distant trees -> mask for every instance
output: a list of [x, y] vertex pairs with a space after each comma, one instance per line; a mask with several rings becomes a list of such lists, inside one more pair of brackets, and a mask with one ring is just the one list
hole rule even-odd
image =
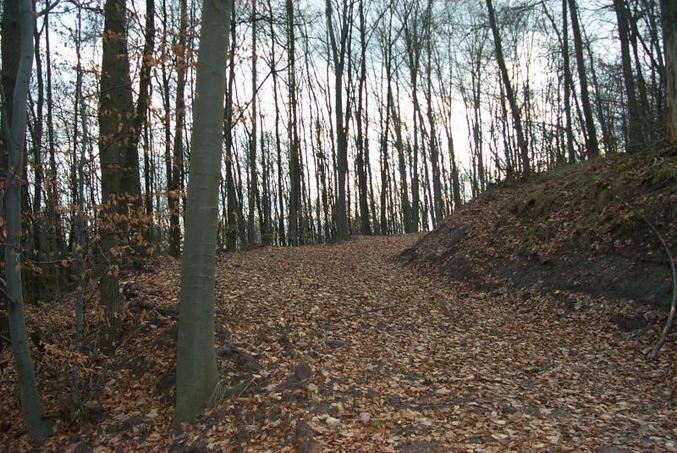
[[[601, 13], [615, 29], [619, 52], [602, 52], [588, 23], [597, 19], [573, 0], [548, 1], [535, 5], [516, 5], [500, 0], [462, 0], [453, 10], [463, 21], [451, 21], [449, 5], [426, 1], [375, 2], [331, 0], [318, 5], [284, 1], [249, 2], [235, 6], [227, 73], [228, 96], [223, 125], [225, 144], [219, 202], [219, 246], [230, 251], [258, 243], [289, 245], [346, 239], [352, 234], [413, 232], [436, 225], [456, 206], [501, 178], [542, 171], [555, 165], [649, 145], [671, 130], [664, 119], [674, 111], [672, 93], [671, 3], [615, 1]], [[74, 214], [67, 212], [77, 198], [78, 175], [67, 144], [81, 140], [85, 126], [100, 150], [88, 149], [87, 154], [101, 165], [85, 165], [85, 209], [92, 212], [101, 280], [97, 284], [112, 321], [119, 302], [119, 282], [114, 276], [127, 261], [121, 257], [152, 249], [180, 257], [184, 229], [185, 203], [195, 78], [192, 24], [198, 11], [191, 0], [148, 1], [138, 21], [126, 0], [108, 0], [104, 6], [103, 31], [85, 17], [84, 49], [101, 49], [101, 64], [56, 70], [51, 55], [64, 36], [54, 33], [49, 13], [35, 29], [36, 78], [30, 92], [28, 123], [29, 227], [30, 256], [40, 262], [51, 262], [67, 255], [73, 238]], [[87, 110], [97, 115], [98, 124], [73, 119], [82, 112], [79, 103], [55, 111], [55, 99], [76, 99], [67, 82], [68, 71], [78, 72]], [[69, 286], [65, 270], [37, 265], [59, 287]], [[14, 41], [8, 25], [2, 49], [9, 49]], [[37, 277], [28, 274], [27, 284], [37, 296]], [[68, 167], [68, 178], [58, 171]], [[12, 62], [3, 72], [12, 73]]]

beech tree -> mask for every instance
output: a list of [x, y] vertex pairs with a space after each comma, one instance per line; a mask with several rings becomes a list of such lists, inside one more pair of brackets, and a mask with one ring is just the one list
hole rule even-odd
[[222, 385], [217, 369], [214, 342], [214, 282], [219, 183], [223, 143], [222, 131], [226, 82], [226, 58], [233, 0], [205, 0], [203, 4], [196, 78], [196, 92], [193, 116], [193, 128], [187, 198], [184, 252], [182, 256], [181, 289], [179, 308], [176, 376], [176, 410], [174, 418], [175, 423], [192, 421], [210, 401], [216, 398]]
[[7, 151], [7, 159], [5, 189], [5, 206], [6, 238], [4, 244], [4, 269], [6, 280], [6, 292], [8, 319], [12, 350], [16, 366], [20, 400], [24, 419], [29, 433], [35, 441], [42, 442], [52, 433], [52, 422], [44, 416], [37, 389], [24, 313], [24, 299], [22, 283], [22, 257], [21, 248], [22, 222], [21, 218], [25, 155], [25, 142], [27, 115], [27, 101], [33, 64], [34, 42], [33, 38], [34, 18], [33, 3], [29, 0], [5, 0], [3, 7], [3, 32], [13, 27], [19, 39], [15, 48], [3, 48], [3, 79], [5, 69], [17, 68], [10, 80], [3, 80], [3, 98], [11, 101], [11, 110], [6, 113], [3, 108], [3, 146]]

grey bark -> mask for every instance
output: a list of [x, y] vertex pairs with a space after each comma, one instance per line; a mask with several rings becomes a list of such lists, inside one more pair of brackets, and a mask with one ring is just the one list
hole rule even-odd
[[578, 10], [576, 0], [568, 0], [570, 13], [576, 61], [578, 72], [580, 87], [580, 98], [582, 106], [586, 131], [586, 145], [588, 156], [593, 158], [599, 155], [599, 148], [595, 123], [593, 117], [589, 94], [586, 66], [583, 51], [583, 42], [582, 33], [578, 17]]
[[531, 171], [528, 146], [524, 136], [521, 117], [509, 76], [503, 55], [500, 35], [496, 21], [492, 0], [486, 0], [487, 9], [488, 9], [490, 25], [493, 33], [496, 56], [509, 105], [512, 116], [520, 154], [522, 166], [522, 176], [528, 177]]
[[220, 383], [216, 362], [214, 343], [214, 285], [216, 238], [218, 218], [218, 194], [223, 142], [222, 132], [226, 83], [226, 55], [233, 0], [204, 0], [196, 78], [196, 95], [193, 113], [193, 133], [191, 141], [190, 171], [187, 192], [187, 209], [185, 235], [185, 246], [182, 259], [181, 290], [179, 309], [176, 376], [176, 410], [174, 418], [175, 423], [192, 421], [216, 395]]
[[662, 8], [663, 39], [664, 43], [665, 55], [666, 89], [666, 98], [665, 121], [668, 141], [673, 145], [677, 145], [677, 5], [675, 1], [671, 0], [662, 0], [661, 4]]
[[37, 389], [25, 320], [22, 281], [22, 269], [21, 246], [22, 227], [21, 223], [22, 187], [25, 153], [24, 147], [27, 118], [27, 100], [33, 63], [34, 41], [33, 35], [34, 25], [33, 5], [31, 0], [5, 0], [3, 20], [17, 23], [19, 35], [18, 48], [8, 49], [10, 53], [3, 53], [3, 69], [13, 58], [17, 63], [11, 102], [11, 117], [6, 118], [3, 133], [8, 152], [6, 179], [5, 208], [6, 231], [7, 235], [4, 248], [6, 287], [6, 296], [8, 303], [9, 330], [19, 386], [19, 393], [24, 421], [32, 438], [38, 442], [44, 441], [52, 432], [52, 422], [44, 416]]

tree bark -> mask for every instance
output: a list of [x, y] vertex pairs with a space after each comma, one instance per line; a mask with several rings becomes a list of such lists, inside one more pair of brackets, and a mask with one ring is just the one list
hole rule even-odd
[[336, 204], [336, 217], [337, 229], [336, 240], [341, 241], [347, 240], [349, 234], [348, 227], [346, 195], [346, 186], [348, 175], [347, 148], [347, 127], [344, 123], [343, 98], [343, 74], [345, 66], [346, 44], [348, 38], [348, 9], [347, 2], [343, 1], [342, 19], [338, 37], [335, 32], [334, 27], [332, 0], [326, 0], [326, 18], [330, 42], [330, 48], [334, 72], [335, 96], [334, 102], [335, 106], [334, 113], [335, 117], [338, 182], [338, 198]]
[[299, 150], [299, 142], [297, 120], [297, 93], [295, 67], [295, 54], [294, 7], [293, 0], [286, 0], [287, 22], [287, 31], [289, 90], [289, 114], [288, 133], [290, 142], [289, 147], [289, 165], [290, 193], [288, 205], [289, 211], [289, 230], [288, 239], [291, 245], [298, 245], [302, 235], [303, 218], [302, 213], [301, 174]]
[[639, 105], [637, 100], [636, 89], [630, 53], [629, 20], [629, 12], [624, 0], [613, 0], [614, 8], [616, 14], [619, 34], [619, 38], [621, 49], [621, 60], [628, 115], [628, 127], [627, 148], [629, 152], [637, 152], [643, 141], [642, 132], [642, 119], [640, 115]]
[[519, 110], [503, 55], [501, 40], [500, 35], [496, 21], [492, 0], [486, 0], [487, 9], [488, 9], [490, 25], [493, 33], [497, 62], [501, 73], [503, 83], [510, 107], [519, 148], [522, 165], [522, 175], [527, 178], [531, 173], [528, 145], [525, 139]]
[[22, 282], [21, 245], [22, 227], [21, 223], [22, 191], [25, 152], [24, 147], [27, 117], [27, 99], [29, 91], [34, 53], [34, 19], [32, 0], [5, 0], [3, 24], [7, 21], [8, 28], [3, 27], [3, 32], [16, 23], [19, 38], [17, 47], [3, 50], [3, 71], [11, 60], [16, 61], [16, 71], [13, 78], [14, 83], [11, 101], [11, 116], [7, 117], [5, 123], [8, 127], [2, 131], [8, 152], [6, 179], [6, 237], [4, 250], [9, 326], [13, 355], [15, 360], [23, 418], [31, 437], [38, 442], [44, 441], [52, 433], [52, 422], [44, 417], [37, 389], [25, 320]]
[[256, 6], [256, 0], [252, 0], [252, 15], [251, 19], [252, 27], [252, 63], [251, 82], [252, 90], [251, 113], [252, 127], [250, 136], [249, 159], [249, 173], [250, 175], [248, 197], [248, 217], [247, 221], [248, 243], [251, 246], [257, 243], [257, 238], [255, 226], [255, 202], [258, 195], [257, 160], [257, 126], [258, 122], [257, 113], [257, 33]]
[[218, 218], [218, 194], [223, 142], [222, 132], [226, 83], [226, 58], [233, 0], [204, 0], [203, 5], [203, 15], [196, 75], [196, 95], [193, 114], [193, 132], [191, 140], [190, 172], [187, 193], [187, 209], [185, 235], [185, 247], [182, 260], [181, 287], [179, 310], [176, 375], [176, 409], [174, 423], [191, 422], [216, 395], [220, 383], [217, 369], [214, 342], [214, 285], [216, 238]]
[[168, 176], [169, 182], [168, 201], [170, 220], [170, 242], [169, 253], [176, 258], [180, 257], [181, 249], [180, 208], [180, 183], [184, 168], [183, 157], [184, 149], [184, 140], [183, 136], [185, 117], [185, 91], [187, 67], [186, 54], [187, 41], [186, 37], [188, 26], [187, 0], [179, 0], [179, 13], [180, 17], [178, 41], [176, 48], [176, 60], [177, 74], [175, 124], [174, 142], [173, 146], [171, 172]]
[[103, 54], [102, 58], [98, 117], [99, 121], [99, 151], [101, 171], [102, 225], [100, 246], [102, 253], [100, 260], [100, 297], [106, 308], [106, 316], [110, 325], [116, 324], [116, 320], [121, 298], [118, 286], [117, 268], [120, 260], [119, 245], [122, 236], [121, 232], [129, 222], [126, 206], [130, 203], [139, 203], [140, 183], [138, 171], [138, 153], [134, 145], [134, 134], [132, 125], [134, 114], [126, 37], [126, 0], [106, 0], [104, 10]]
[[662, 13], [663, 35], [665, 54], [666, 90], [666, 101], [665, 118], [667, 138], [668, 142], [673, 145], [677, 145], [677, 4], [672, 0], [662, 0], [661, 4], [662, 8]]
[[596, 129], [592, 112], [588, 88], [587, 74], [583, 50], [583, 42], [581, 29], [578, 18], [578, 9], [576, 4], [576, 0], [568, 0], [571, 19], [572, 31], [574, 42], [575, 54], [580, 86], [581, 90], [580, 95], [583, 112], [586, 131], [586, 145], [588, 156], [592, 158], [599, 156], [599, 148]]

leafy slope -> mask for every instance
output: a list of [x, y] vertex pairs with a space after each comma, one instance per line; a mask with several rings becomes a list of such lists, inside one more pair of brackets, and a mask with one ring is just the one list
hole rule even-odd
[[643, 219], [650, 220], [672, 246], [673, 255], [677, 256], [677, 156], [643, 155], [634, 156], [620, 155], [565, 167], [539, 176], [528, 183], [491, 189], [452, 215], [434, 231], [423, 237], [412, 247], [404, 251], [402, 258], [425, 269], [438, 271], [458, 280], [482, 283], [488, 287], [509, 283], [525, 288], [577, 291], [608, 298], [634, 299], [658, 305], [669, 304], [671, 283], [668, 261], [659, 242]]
[[[236, 395], [212, 408], [195, 425], [169, 430], [173, 401], [175, 306], [178, 294], [178, 267], [170, 259], [147, 264], [146, 272], [129, 277], [130, 331], [112, 359], [89, 363], [91, 388], [102, 390], [98, 399], [91, 402], [79, 428], [59, 422], [56, 435], [45, 444], [44, 451], [62, 451], [67, 448], [111, 450], [242, 451], [467, 451], [545, 450], [552, 446], [575, 452], [622, 445], [632, 450], [665, 451], [676, 450], [675, 407], [677, 403], [674, 342], [668, 344], [657, 362], [646, 363], [643, 352], [658, 334], [651, 325], [640, 334], [620, 334], [608, 320], [612, 312], [637, 313], [637, 305], [623, 302], [614, 307], [578, 293], [541, 294], [502, 286], [483, 292], [458, 282], [441, 285], [439, 279], [402, 266], [390, 257], [417, 239], [413, 236], [357, 239], [342, 245], [280, 249], [266, 248], [219, 257], [217, 285], [217, 333], [220, 367], [226, 383], [240, 384]], [[0, 443], [13, 451], [31, 448], [20, 421], [8, 350], [1, 353], [0, 400], [4, 418]], [[56, 347], [37, 354], [42, 393], [52, 414], [64, 409], [68, 377]], [[30, 326], [40, 326], [46, 342], [65, 342], [69, 333], [69, 305], [31, 310]], [[644, 315], [657, 322], [663, 315], [650, 310]], [[95, 329], [93, 313], [89, 313], [88, 333]]]

